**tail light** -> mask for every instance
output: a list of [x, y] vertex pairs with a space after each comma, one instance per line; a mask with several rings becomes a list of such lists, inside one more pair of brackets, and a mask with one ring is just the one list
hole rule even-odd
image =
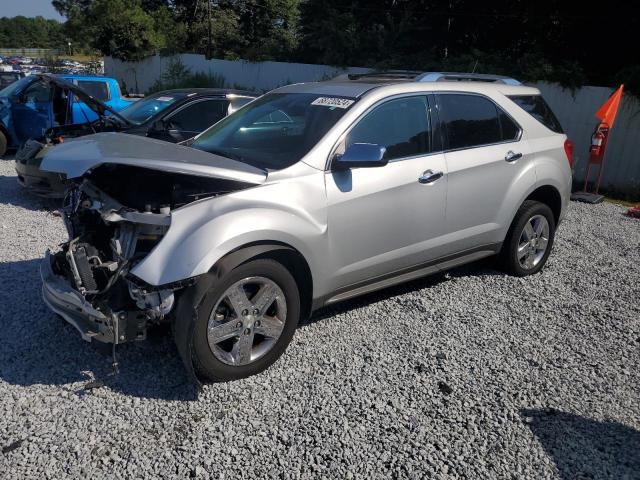
[[573, 160], [574, 144], [571, 140], [567, 138], [564, 143], [564, 149], [570, 166], [572, 169], [574, 161]]

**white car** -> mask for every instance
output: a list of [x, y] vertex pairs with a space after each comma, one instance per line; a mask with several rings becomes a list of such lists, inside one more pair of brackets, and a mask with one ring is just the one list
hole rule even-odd
[[570, 195], [572, 146], [537, 89], [494, 77], [426, 76], [396, 73], [359, 75], [331, 82], [290, 85], [271, 92], [238, 110], [183, 146], [117, 133], [104, 133], [66, 142], [49, 150], [40, 167], [75, 179], [79, 186], [69, 193], [65, 214], [70, 239], [58, 252], [47, 255], [42, 267], [44, 300], [50, 307], [78, 328], [84, 337], [116, 344], [144, 338], [149, 324], [172, 321], [178, 349], [187, 367], [206, 380], [233, 380], [255, 374], [268, 367], [283, 353], [301, 319], [322, 306], [490, 256], [496, 256], [507, 273], [523, 277], [540, 271], [551, 252], [555, 231], [565, 214]]

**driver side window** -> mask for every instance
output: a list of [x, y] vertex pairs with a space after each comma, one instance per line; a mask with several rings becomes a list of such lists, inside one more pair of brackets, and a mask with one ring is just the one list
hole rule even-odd
[[51, 97], [51, 87], [38, 81], [29, 86], [24, 92], [23, 97], [23, 101], [26, 103], [39, 103], [46, 102], [50, 101]]
[[426, 154], [431, 151], [430, 140], [430, 131], [427, 96], [413, 96], [391, 100], [377, 107], [360, 120], [347, 136], [345, 143], [345, 148], [355, 143], [365, 143], [376, 144], [386, 148], [385, 159], [392, 160]]

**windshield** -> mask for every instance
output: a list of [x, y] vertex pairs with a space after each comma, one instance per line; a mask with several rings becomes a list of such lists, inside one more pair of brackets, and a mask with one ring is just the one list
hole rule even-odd
[[159, 94], [142, 99], [136, 102], [119, 112], [120, 115], [133, 124], [138, 125], [144, 123], [157, 114], [163, 111], [173, 104], [187, 96], [187, 93], [174, 93], [170, 94]]
[[250, 103], [244, 108], [220, 121], [197, 137], [191, 147], [241, 161], [261, 169], [280, 170], [297, 163], [327, 132], [348, 110], [355, 101], [353, 98], [330, 96], [308, 93], [272, 93], [264, 96]]
[[25, 77], [20, 80], [13, 83], [9, 85], [5, 88], [0, 91], [0, 96], [8, 97], [16, 93], [21, 90], [28, 85], [33, 80], [28, 77]]

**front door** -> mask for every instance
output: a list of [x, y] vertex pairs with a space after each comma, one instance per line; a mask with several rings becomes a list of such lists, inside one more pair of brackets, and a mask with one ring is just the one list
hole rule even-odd
[[342, 151], [352, 143], [371, 143], [386, 147], [386, 158], [390, 161], [385, 167], [351, 169], [347, 171], [328, 171], [325, 178], [328, 201], [328, 230], [330, 253], [335, 289], [351, 286], [414, 267], [439, 257], [441, 249], [441, 237], [444, 229], [447, 174], [443, 153], [432, 153], [432, 139], [426, 94], [389, 100], [377, 106], [364, 115], [348, 133], [337, 151]]
[[35, 81], [26, 88], [21, 94], [18, 102], [12, 104], [12, 109], [13, 123], [19, 145], [31, 138], [38, 138], [43, 136], [45, 131], [53, 125], [52, 98], [52, 86], [46, 82]]

